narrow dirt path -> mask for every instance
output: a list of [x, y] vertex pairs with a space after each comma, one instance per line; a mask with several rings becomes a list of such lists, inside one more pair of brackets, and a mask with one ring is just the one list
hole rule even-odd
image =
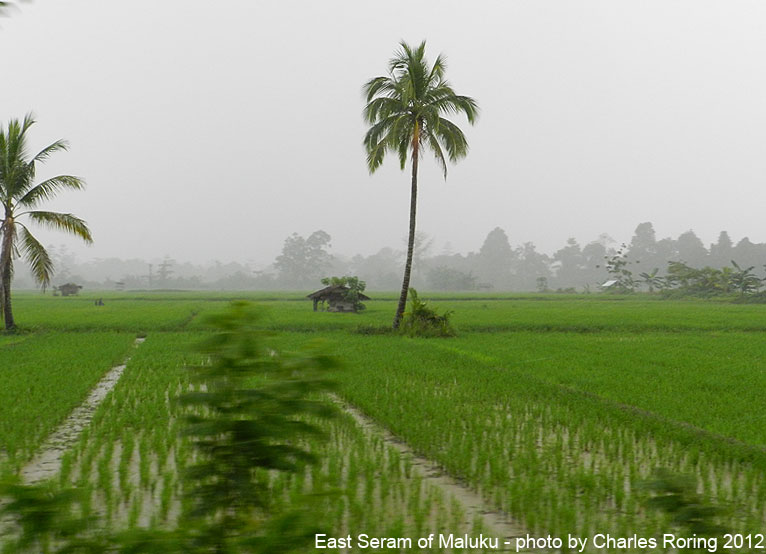
[[[76, 442], [84, 428], [88, 426], [96, 410], [108, 393], [112, 390], [119, 380], [131, 356], [129, 355], [122, 364], [114, 367], [100, 380], [83, 403], [72, 411], [69, 417], [49, 436], [39, 451], [29, 463], [23, 467], [20, 473], [23, 482], [27, 484], [36, 484], [54, 477], [60, 471], [63, 456]], [[137, 338], [134, 343], [134, 349], [144, 342], [145, 338]]]
[[[473, 521], [479, 517], [484, 523], [486, 528], [494, 532], [494, 536], [499, 538], [499, 551], [511, 551], [515, 552], [516, 538], [526, 536], [528, 532], [519, 523], [514, 521], [506, 514], [487, 504], [483, 498], [469, 487], [446, 474], [436, 463], [424, 457], [417, 455], [408, 445], [353, 406], [347, 403], [335, 395], [330, 395], [332, 399], [342, 410], [351, 415], [360, 427], [368, 433], [380, 436], [386, 443], [411, 459], [413, 469], [423, 477], [424, 481], [440, 488], [445, 492], [447, 497], [452, 496], [460, 502], [465, 510], [467, 519]], [[542, 550], [535, 550], [538, 554]]]

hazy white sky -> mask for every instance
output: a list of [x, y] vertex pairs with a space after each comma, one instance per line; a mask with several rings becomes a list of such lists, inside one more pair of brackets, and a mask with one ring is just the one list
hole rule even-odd
[[[179, 260], [274, 260], [286, 235], [323, 229], [333, 236], [333, 252], [370, 254], [385, 246], [401, 247], [407, 229], [409, 177], [392, 157], [371, 177], [364, 163], [361, 86], [368, 78], [382, 74], [400, 39], [415, 43], [427, 39], [430, 60], [441, 52], [448, 56], [448, 76], [457, 92], [477, 98], [482, 115], [474, 128], [461, 119], [472, 150], [443, 180], [432, 162], [422, 165], [418, 228], [437, 237], [437, 251], [448, 241], [455, 251], [477, 250], [492, 227], [504, 227], [514, 245], [533, 240], [541, 251], [553, 252], [571, 235], [586, 244], [604, 231], [620, 241], [629, 239], [637, 223], [652, 220], [659, 238], [692, 229], [708, 244], [725, 228], [735, 241], [747, 235], [755, 242], [766, 241], [766, 70], [766, 3], [759, 1], [478, 1], [349, 1], [36, 0], [0, 23], [0, 122], [34, 111], [39, 121], [31, 135], [36, 148], [63, 137], [71, 141], [72, 151], [53, 157], [42, 174], [74, 173], [87, 179], [88, 191], [63, 195], [51, 207], [83, 216], [91, 226], [97, 244], [76, 249], [80, 257], [159, 257], [168, 254]], [[45, 243], [76, 245], [60, 235], [40, 232]]]

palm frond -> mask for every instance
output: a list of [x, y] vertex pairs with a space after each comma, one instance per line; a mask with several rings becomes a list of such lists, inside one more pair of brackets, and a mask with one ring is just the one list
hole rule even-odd
[[413, 54], [409, 61], [407, 71], [411, 86], [412, 96], [417, 99], [422, 99], [429, 85], [427, 76], [429, 72], [425, 58], [425, 40], [411, 53]]
[[50, 155], [58, 151], [65, 151], [69, 149], [69, 145], [67, 141], [61, 139], [57, 141], [46, 147], [31, 159], [35, 162], [42, 162], [48, 159]]
[[36, 168], [34, 163], [21, 161], [15, 166], [12, 178], [7, 180], [7, 188], [12, 198], [17, 199], [24, 195], [32, 186], [36, 173]]
[[389, 62], [389, 71], [395, 81], [399, 83], [402, 96], [408, 99], [418, 99], [426, 89], [427, 85], [425, 77], [428, 73], [424, 57], [425, 49], [425, 41], [415, 48], [410, 47], [405, 41], [400, 41], [400, 49]]
[[455, 94], [451, 87], [446, 82], [442, 82], [439, 86], [435, 88], [430, 92], [427, 104], [428, 107], [438, 110], [442, 114], [448, 114], [452, 113], [457, 114], [464, 113], [470, 124], [474, 124], [478, 117], [478, 107], [476, 101], [470, 97]]
[[438, 164], [441, 167], [443, 174], [445, 181], [447, 177], [447, 165], [445, 157], [441, 146], [437, 138], [430, 131], [426, 135], [429, 147], [434, 155], [436, 160]]
[[368, 172], [373, 173], [382, 163], [389, 146], [388, 134], [384, 134], [381, 130], [377, 130], [371, 129], [365, 138], [365, 146], [367, 153]]
[[428, 82], [429, 86], [434, 86], [435, 83], [442, 82], [444, 74], [446, 70], [446, 58], [441, 54], [439, 54], [436, 59], [433, 65], [428, 78]]
[[409, 145], [409, 121], [410, 117], [408, 113], [401, 113], [390, 116], [382, 121], [380, 121], [371, 127], [366, 134], [363, 142], [367, 152], [367, 158], [368, 168], [371, 174], [381, 165], [387, 151], [399, 151], [401, 143]]
[[68, 175], [61, 175], [46, 180], [36, 185], [25, 193], [18, 201], [18, 206], [33, 207], [46, 200], [52, 199], [59, 192], [63, 190], [81, 190], [85, 187], [85, 183], [81, 178]]
[[369, 172], [372, 173], [382, 164], [387, 148], [385, 141], [380, 141], [367, 147], [367, 163]]
[[32, 113], [28, 113], [21, 123], [19, 120], [13, 120], [9, 123], [7, 131], [8, 135], [8, 142], [9, 146], [8, 153], [11, 159], [25, 160], [27, 156], [26, 143], [26, 133], [31, 126], [36, 122]]
[[11, 120], [6, 128], [0, 128], [0, 197], [5, 208], [10, 206], [14, 198], [17, 198], [29, 188], [35, 174], [34, 163], [26, 161], [26, 132], [35, 122], [32, 114], [28, 114], [23, 121]]
[[407, 66], [408, 62], [412, 57], [412, 48], [404, 41], [400, 41], [399, 46], [399, 50], [396, 51], [394, 55], [389, 61], [388, 70], [389, 68], [389, 73], [393, 75]]
[[364, 116], [368, 123], [375, 123], [376, 121], [383, 120], [394, 114], [399, 114], [407, 112], [407, 106], [397, 99], [386, 97], [378, 97], [369, 102], [364, 109]]
[[26, 213], [30, 219], [36, 223], [48, 228], [63, 231], [82, 238], [86, 243], [91, 244], [93, 240], [90, 232], [85, 221], [71, 214], [45, 211], [31, 211]]
[[470, 124], [474, 124], [478, 118], [479, 112], [478, 103], [472, 98], [467, 96], [457, 95], [454, 98], [454, 102], [458, 107], [460, 111], [466, 115], [466, 117]]
[[408, 153], [410, 149], [411, 143], [407, 140], [403, 138], [398, 142], [396, 150], [397, 150], [401, 169], [403, 170], [406, 166], [407, 159]]
[[368, 103], [377, 96], [381, 94], [389, 95], [396, 90], [396, 83], [389, 77], [378, 76], [368, 81], [363, 87], [363, 93]]
[[368, 81], [363, 88], [367, 102], [363, 113], [365, 120], [371, 125], [364, 138], [368, 167], [371, 173], [380, 166], [387, 152], [396, 152], [403, 170], [410, 152], [422, 146], [431, 149], [446, 178], [446, 160], [455, 161], [467, 154], [467, 142], [465, 136], [455, 124], [440, 116], [463, 113], [472, 125], [478, 117], [478, 107], [476, 101], [469, 97], [456, 94], [450, 85], [444, 78], [446, 63], [444, 56], [439, 55], [433, 65], [429, 65], [425, 55], [426, 41], [414, 47], [403, 41], [388, 64], [389, 77], [376, 77]]
[[29, 265], [35, 279], [41, 286], [43, 291], [50, 285], [50, 281], [53, 273], [54, 266], [53, 262], [48, 253], [41, 243], [31, 234], [25, 226], [21, 225], [21, 231], [19, 234], [20, 250], [22, 255]]
[[456, 125], [450, 121], [444, 118], [439, 118], [439, 123], [437, 127], [432, 130], [433, 133], [445, 147], [450, 160], [454, 162], [461, 158], [465, 157], [468, 151], [468, 145], [467, 140], [461, 129]]
[[379, 121], [370, 127], [365, 135], [363, 142], [368, 148], [379, 143], [382, 137], [386, 135], [395, 124], [400, 115], [394, 115]]

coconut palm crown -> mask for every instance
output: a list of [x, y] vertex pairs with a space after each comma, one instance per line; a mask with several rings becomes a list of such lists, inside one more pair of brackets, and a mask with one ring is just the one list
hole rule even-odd
[[463, 113], [471, 125], [476, 121], [478, 110], [476, 101], [469, 97], [456, 94], [444, 76], [446, 67], [444, 57], [439, 55], [431, 66], [425, 58], [425, 41], [415, 48], [402, 41], [399, 49], [389, 63], [388, 75], [373, 78], [366, 83], [363, 89], [367, 104], [364, 109], [364, 119], [371, 125], [364, 138], [369, 172], [376, 172], [388, 152], [396, 153], [403, 171], [409, 157], [412, 163], [410, 214], [408, 246], [402, 289], [393, 324], [394, 329], [398, 328], [405, 309], [412, 265], [416, 222], [418, 164], [421, 149], [425, 148], [430, 150], [443, 171], [446, 180], [448, 158], [452, 163], [464, 157], [468, 150], [467, 140], [459, 127], [443, 116]]
[[25, 117], [23, 121], [11, 120], [6, 128], [0, 127], [0, 218], [0, 316], [4, 320], [7, 331], [15, 327], [11, 302], [11, 284], [14, 267], [14, 259], [20, 256], [27, 261], [36, 280], [44, 290], [50, 283], [53, 271], [53, 263], [48, 253], [27, 227], [28, 222], [63, 231], [81, 238], [88, 244], [92, 243], [92, 237], [85, 221], [71, 214], [40, 210], [40, 204], [54, 197], [58, 192], [68, 189], [80, 190], [86, 185], [82, 179], [68, 175], [59, 175], [34, 184], [37, 164], [45, 161], [55, 152], [69, 149], [67, 142], [60, 140], [51, 144], [32, 157], [28, 157], [26, 134], [35, 121], [31, 114]]

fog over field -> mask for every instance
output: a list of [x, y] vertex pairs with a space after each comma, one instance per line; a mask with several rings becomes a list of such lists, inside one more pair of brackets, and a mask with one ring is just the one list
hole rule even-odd
[[0, 0], [0, 554], [87, 552], [239, 553], [496, 552], [763, 552], [766, 544], [766, 317], [766, 1], [478, 0], [323, 0]]
[[606, 232], [619, 242], [629, 241], [638, 223], [651, 221], [659, 239], [693, 230], [706, 246], [724, 229], [736, 240], [766, 241], [762, 212], [766, 199], [766, 74], [762, 68], [766, 45], [766, 5], [761, 2], [651, 1], [627, 4], [604, 1], [559, 2], [387, 2], [385, 7], [367, 2], [228, 1], [221, 3], [181, 0], [148, 1], [35, 0], [0, 21], [0, 123], [33, 111], [39, 120], [31, 133], [34, 149], [66, 137], [72, 151], [54, 156], [39, 176], [71, 172], [88, 180], [88, 191], [61, 194], [48, 207], [77, 214], [90, 224], [96, 243], [89, 249], [62, 235], [40, 231], [44, 244], [64, 244], [80, 258], [174, 259], [199, 263], [209, 260], [252, 262], [253, 268], [271, 264], [292, 232], [305, 236], [321, 228], [332, 236], [333, 253], [372, 255], [387, 246], [401, 249], [407, 231], [409, 178], [392, 157], [371, 177], [365, 163], [362, 84], [383, 73], [400, 40], [427, 43], [430, 60], [444, 52], [448, 61], [447, 76], [457, 92], [475, 97], [482, 112], [474, 128], [458, 117], [470, 144], [469, 156], [450, 169], [446, 183], [429, 157], [421, 167], [418, 228], [436, 238], [435, 251], [476, 251], [491, 230], [501, 226], [514, 246], [530, 241], [550, 255], [574, 237], [584, 246]]

